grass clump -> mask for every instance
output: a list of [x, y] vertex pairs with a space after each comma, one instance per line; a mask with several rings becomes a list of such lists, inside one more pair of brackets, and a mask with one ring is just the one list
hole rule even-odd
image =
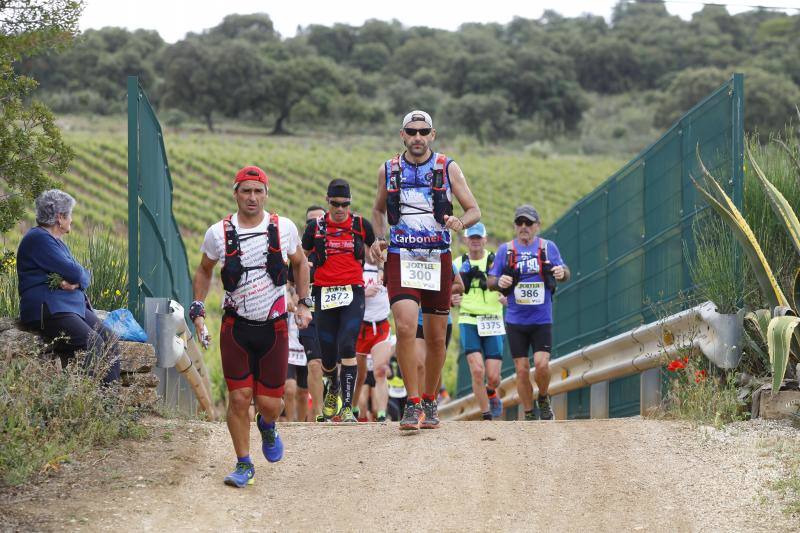
[[663, 402], [662, 413], [665, 417], [686, 420], [718, 427], [731, 422], [743, 420], [747, 417], [745, 412], [746, 404], [740, 397], [734, 373], [720, 371], [700, 353], [688, 348], [678, 350], [678, 356], [669, 359], [666, 365], [667, 379], [667, 391]]
[[145, 434], [145, 428], [137, 422], [139, 415], [138, 410], [125, 404], [120, 398], [117, 386], [103, 386], [101, 377], [105, 372], [99, 363], [90, 375], [76, 361], [80, 355], [62, 370], [58, 361], [43, 361], [35, 354], [7, 354], [0, 361], [0, 485], [19, 485], [58, 468], [64, 462], [96, 445], [106, 445], [120, 438], [142, 438]]

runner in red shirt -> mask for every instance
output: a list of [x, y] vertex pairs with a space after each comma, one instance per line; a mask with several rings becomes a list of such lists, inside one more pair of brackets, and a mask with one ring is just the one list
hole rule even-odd
[[[357, 373], [357, 362], [355, 352], [356, 339], [364, 316], [365, 300], [363, 273], [363, 264], [366, 248], [372, 245], [375, 239], [371, 224], [360, 216], [351, 214], [349, 209], [351, 198], [349, 184], [343, 179], [333, 179], [328, 186], [327, 200], [331, 210], [326, 214], [309, 222], [302, 238], [302, 247], [307, 255], [313, 254], [316, 263], [313, 291], [315, 310], [314, 314], [322, 357], [323, 373], [325, 377], [325, 392], [323, 404], [323, 416], [327, 419], [333, 419], [337, 414], [339, 390], [342, 383], [342, 407], [339, 417], [342, 422], [350, 423], [358, 422], [352, 411]], [[341, 363], [341, 376], [337, 375], [337, 363]]]

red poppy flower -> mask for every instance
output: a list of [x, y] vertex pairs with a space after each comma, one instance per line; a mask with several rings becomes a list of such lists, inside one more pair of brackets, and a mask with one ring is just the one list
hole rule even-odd
[[707, 374], [706, 370], [700, 370], [695, 372], [695, 382], [698, 383], [706, 379], [707, 375]]
[[680, 359], [676, 359], [676, 360], [671, 361], [667, 367], [667, 370], [672, 372], [676, 372], [678, 370], [685, 368], [685, 366], [684, 362]]

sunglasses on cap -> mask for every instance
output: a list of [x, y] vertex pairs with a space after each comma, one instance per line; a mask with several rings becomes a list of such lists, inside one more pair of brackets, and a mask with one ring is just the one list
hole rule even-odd
[[329, 204], [333, 207], [338, 208], [342, 208], [347, 207], [351, 205], [351, 201], [339, 202], [331, 200], [330, 199]]
[[526, 218], [521, 217], [516, 219], [515, 219], [514, 223], [518, 226], [533, 226], [536, 222], [530, 220]]
[[432, 129], [430, 128], [423, 128], [419, 129], [407, 127], [404, 127], [404, 132], [409, 136], [414, 137], [418, 133], [423, 137], [427, 136], [431, 133]]

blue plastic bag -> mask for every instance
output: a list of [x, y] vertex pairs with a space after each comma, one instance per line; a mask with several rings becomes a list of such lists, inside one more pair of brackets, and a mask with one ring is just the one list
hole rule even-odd
[[132, 314], [128, 309], [118, 309], [110, 312], [104, 321], [104, 325], [110, 329], [120, 340], [138, 342], [147, 342], [147, 336], [145, 332], [135, 319]]

